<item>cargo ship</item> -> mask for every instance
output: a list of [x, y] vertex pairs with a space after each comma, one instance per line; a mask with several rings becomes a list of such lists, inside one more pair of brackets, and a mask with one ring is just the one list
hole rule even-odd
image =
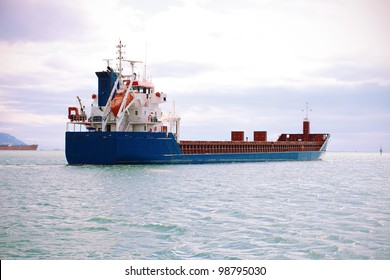
[[[68, 107], [68, 119], [65, 137], [65, 152], [67, 161], [70, 165], [83, 164], [104, 165], [123, 164], [183, 164], [286, 161], [320, 160], [325, 154], [330, 137], [329, 133], [310, 133], [310, 123], [307, 113], [303, 121], [303, 133], [282, 133], [276, 141], [268, 141], [266, 131], [254, 131], [253, 136], [253, 141], [248, 141], [243, 131], [231, 131], [230, 141], [204, 141], [184, 140], [180, 139], [180, 124], [181, 118], [174, 112], [163, 113], [159, 105], [167, 102], [167, 94], [156, 90], [153, 83], [146, 76], [146, 66], [142, 79], [137, 76], [134, 67], [140, 61], [125, 60], [123, 56], [124, 45], [119, 41], [118, 50], [118, 70], [111, 68], [108, 61], [107, 70], [95, 72], [98, 79], [98, 94], [92, 94], [91, 116], [87, 116], [85, 108], [78, 97], [79, 107]], [[121, 71], [127, 62], [132, 71], [127, 75]]]
[[1, 145], [0, 146], [0, 150], [37, 150], [38, 146], [38, 145], [35, 144], [31, 145], [15, 145], [9, 144], [3, 145], [5, 144]]
[[12, 135], [7, 133], [0, 132], [0, 150], [9, 150], [7, 151], [14, 150], [37, 150], [38, 146], [38, 145], [35, 144], [29, 145], [18, 139]]

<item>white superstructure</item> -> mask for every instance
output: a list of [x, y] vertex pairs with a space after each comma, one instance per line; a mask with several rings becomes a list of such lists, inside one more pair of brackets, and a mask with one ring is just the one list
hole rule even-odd
[[[138, 76], [135, 72], [135, 64], [143, 62], [130, 60], [125, 60], [123, 56], [123, 46], [120, 41], [118, 47], [118, 68], [115, 72], [108, 64], [106, 72], [100, 72], [108, 75], [115, 74], [116, 78], [106, 103], [103, 107], [99, 99], [100, 95], [93, 94], [92, 98], [91, 113], [89, 117], [81, 117], [76, 107], [70, 107], [68, 116], [70, 120], [69, 124], [78, 125], [83, 125], [90, 131], [103, 131], [142, 132], [173, 132], [177, 140], [179, 137], [179, 132], [180, 118], [170, 112], [162, 112], [159, 104], [168, 102], [166, 93], [156, 91], [153, 83], [146, 78], [146, 74], [144, 74], [142, 80], [138, 80]], [[123, 67], [126, 63], [130, 63], [132, 75], [123, 75]], [[86, 112], [80, 107], [82, 113]], [[76, 115], [72, 115], [72, 109]]]

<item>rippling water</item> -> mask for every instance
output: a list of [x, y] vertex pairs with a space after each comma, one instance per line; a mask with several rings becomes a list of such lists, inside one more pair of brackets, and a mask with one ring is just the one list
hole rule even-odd
[[390, 259], [390, 154], [350, 153], [328, 153], [323, 161], [309, 162], [247, 163], [195, 165], [95, 166], [67, 166], [63, 152], [27, 151], [9, 152], [1, 151], [0, 156], [0, 259]]

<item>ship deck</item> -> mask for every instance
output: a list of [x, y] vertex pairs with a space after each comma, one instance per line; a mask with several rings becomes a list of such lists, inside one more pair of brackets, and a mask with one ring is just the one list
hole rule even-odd
[[264, 153], [310, 151], [319, 151], [324, 143], [324, 141], [278, 141], [274, 142], [244, 141], [180, 141], [179, 145], [183, 154], [221, 154], [244, 153]]

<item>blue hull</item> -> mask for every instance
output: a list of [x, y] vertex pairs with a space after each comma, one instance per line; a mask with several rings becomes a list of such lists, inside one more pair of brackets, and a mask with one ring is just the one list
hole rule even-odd
[[69, 164], [99, 164], [103, 165], [122, 164], [191, 164], [214, 163], [247, 162], [278, 161], [298, 161], [317, 160], [321, 159], [325, 152], [327, 143], [326, 142], [320, 151], [296, 152], [254, 153], [226, 154], [183, 154], [172, 133], [142, 132], [66, 132], [66, 144], [65, 151], [67, 160]]

